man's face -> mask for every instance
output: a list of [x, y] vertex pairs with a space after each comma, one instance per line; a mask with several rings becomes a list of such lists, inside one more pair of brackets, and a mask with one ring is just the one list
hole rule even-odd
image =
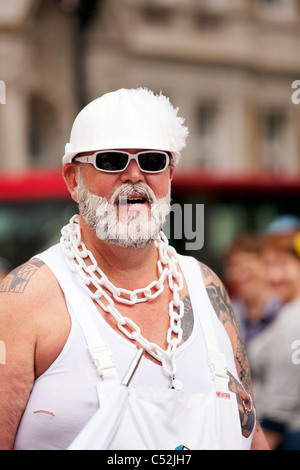
[[[105, 173], [97, 170], [90, 164], [81, 164], [78, 176], [78, 189], [77, 194], [80, 212], [89, 226], [95, 229], [98, 237], [120, 246], [137, 248], [145, 246], [158, 236], [170, 208], [170, 179], [173, 170], [171, 166], [162, 172], [155, 174], [148, 174], [141, 171], [135, 161], [131, 161], [127, 168], [119, 173]], [[139, 151], [130, 149], [130, 153]]]
[[255, 296], [258, 289], [266, 285], [265, 278], [265, 266], [261, 257], [258, 253], [242, 251], [242, 250], [232, 254], [227, 262], [226, 269], [226, 274], [227, 280], [233, 290], [234, 294], [247, 301]]
[[263, 255], [266, 266], [267, 279], [274, 290], [281, 298], [285, 303], [300, 295], [299, 279], [300, 277], [300, 261], [292, 254], [287, 252], [271, 249], [265, 249]]

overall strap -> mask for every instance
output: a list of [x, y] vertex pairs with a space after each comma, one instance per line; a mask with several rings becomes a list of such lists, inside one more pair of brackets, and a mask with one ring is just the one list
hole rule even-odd
[[209, 366], [216, 388], [220, 391], [228, 391], [228, 384], [229, 378], [227, 372], [227, 365], [225, 356], [220, 350], [216, 338], [214, 327], [212, 321], [210, 309], [210, 301], [206, 290], [199, 263], [195, 258], [186, 256], [179, 255], [179, 263], [186, 281], [190, 295], [194, 313], [200, 316], [199, 317], [207, 349], [207, 357]]
[[120, 382], [119, 376], [108, 344], [103, 341], [100, 335], [88, 309], [86, 303], [82, 297], [82, 285], [77, 278], [78, 275], [74, 272], [71, 272], [64, 258], [60, 245], [55, 246], [40, 254], [34, 257], [43, 260], [53, 272], [59, 283], [64, 293], [65, 297], [71, 308], [73, 313], [76, 317], [86, 341], [91, 358], [99, 376], [105, 380], [101, 384], [101, 393], [104, 392], [103, 385], [107, 388]]

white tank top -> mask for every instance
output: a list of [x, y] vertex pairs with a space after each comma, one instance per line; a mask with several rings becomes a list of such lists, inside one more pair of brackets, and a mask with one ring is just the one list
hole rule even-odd
[[[108, 343], [121, 378], [125, 374], [137, 351], [135, 345], [115, 332], [105, 321], [99, 313], [91, 298], [82, 285], [77, 275], [71, 272], [64, 258], [59, 244], [37, 256], [48, 265], [60, 280], [60, 284], [66, 296], [66, 301], [72, 324], [69, 336], [61, 353], [48, 369], [36, 380], [17, 433], [14, 450], [55, 450], [67, 448], [98, 409], [100, 404], [95, 383], [101, 384], [102, 380], [97, 373], [88, 351], [86, 342], [71, 305], [71, 300], [66, 294], [65, 283], [79, 292], [104, 342]], [[194, 258], [179, 256], [180, 266], [186, 281], [193, 310], [194, 318], [193, 330], [188, 340], [178, 347], [175, 356], [177, 371], [176, 377], [183, 383], [184, 391], [190, 393], [204, 393], [213, 390], [213, 382], [207, 359], [206, 345], [201, 325], [199, 311], [204, 303], [208, 303], [209, 310], [219, 350], [226, 356], [227, 370], [238, 380], [231, 343], [209, 300], [198, 263]], [[131, 382], [131, 387], [156, 387], [165, 389], [170, 386], [170, 380], [159, 366], [143, 356]], [[250, 448], [251, 438], [243, 439], [246, 448]]]

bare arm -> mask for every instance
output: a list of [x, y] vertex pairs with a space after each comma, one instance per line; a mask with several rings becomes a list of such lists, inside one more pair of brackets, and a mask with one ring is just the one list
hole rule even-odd
[[31, 285], [41, 265], [41, 261], [33, 260], [13, 270], [0, 284], [0, 339], [5, 347], [5, 357], [0, 366], [0, 449], [12, 449], [19, 423], [32, 389], [35, 375], [34, 364], [34, 359], [36, 339], [35, 329], [32, 323], [32, 314], [34, 310], [34, 299]]
[[[251, 384], [250, 371], [247, 356], [239, 326], [234, 314], [228, 294], [223, 284], [218, 277], [212, 270], [202, 263], [200, 263], [203, 277], [210, 300], [218, 317], [226, 330], [232, 344], [237, 371], [240, 381], [243, 387], [237, 382], [231, 374], [229, 374], [229, 386], [231, 390], [237, 394], [238, 405], [243, 435], [248, 438], [253, 427], [254, 419], [254, 412], [245, 412], [242, 402], [245, 392], [250, 395], [254, 403]], [[256, 424], [256, 431], [253, 437], [252, 448], [259, 449], [269, 449], [268, 445], [260, 426], [258, 422]]]

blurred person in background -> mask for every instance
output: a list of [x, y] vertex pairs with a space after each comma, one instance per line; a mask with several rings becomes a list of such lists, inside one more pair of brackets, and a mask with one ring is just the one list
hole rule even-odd
[[282, 303], [278, 296], [274, 293], [266, 278], [265, 265], [260, 253], [261, 245], [261, 239], [255, 233], [245, 233], [237, 237], [226, 253], [224, 266], [225, 276], [225, 280], [231, 296], [233, 309], [240, 326], [246, 349], [251, 340], [258, 334], [271, 324], [281, 307]]
[[300, 232], [294, 231], [274, 230], [274, 226], [268, 231], [262, 247], [262, 255], [266, 265], [266, 274], [268, 282], [281, 298], [283, 306], [273, 323], [263, 332], [252, 340], [248, 348], [248, 353], [257, 413], [270, 446], [273, 450], [300, 450], [300, 366], [293, 361], [293, 344], [300, 339]]

